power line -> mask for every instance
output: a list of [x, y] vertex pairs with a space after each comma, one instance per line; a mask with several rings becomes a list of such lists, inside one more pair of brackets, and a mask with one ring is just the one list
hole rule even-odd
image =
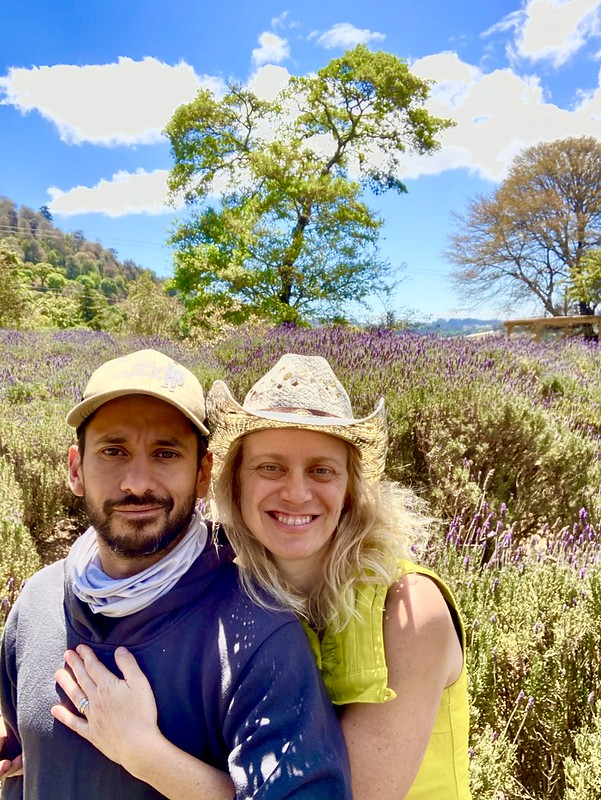
[[[0, 224], [0, 234], [31, 235], [33, 239], [44, 238], [59, 240], [63, 240], [67, 237], [72, 237], [78, 231], [72, 232], [65, 232], [60, 229], [38, 229], [34, 232], [20, 229], [16, 229], [12, 226]], [[85, 244], [97, 244], [105, 249], [109, 249], [103, 243], [111, 243], [126, 246], [136, 247], [157, 250], [166, 250], [166, 254], [170, 256], [170, 249], [166, 243], [115, 238], [103, 238], [103, 240], [98, 239], [94, 241], [85, 238]], [[400, 270], [401, 274], [406, 276], [417, 275], [423, 275], [446, 276], [450, 274], [449, 270], [426, 268], [410, 268], [406, 267]]]
[[[62, 240], [67, 237], [73, 237], [75, 232], [65, 232], [59, 229], [48, 230], [43, 228], [33, 231], [7, 225], [0, 224], [0, 234], [29, 235], [34, 239], [43, 238]], [[161, 249], [168, 246], [157, 242], [129, 240], [131, 239], [107, 238], [102, 239], [106, 242], [117, 243], [130, 246], [147, 247], [155, 249]], [[84, 237], [86, 243], [104, 246], [100, 240], [93, 241]]]

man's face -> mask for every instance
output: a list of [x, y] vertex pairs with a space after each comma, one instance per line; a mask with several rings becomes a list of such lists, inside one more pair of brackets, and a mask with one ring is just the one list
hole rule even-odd
[[207, 454], [198, 468], [198, 441], [191, 422], [172, 405], [147, 395], [131, 395], [110, 401], [99, 408], [86, 428], [83, 461], [76, 446], [72, 447], [69, 456], [69, 474], [71, 488], [76, 495], [83, 496], [89, 518], [97, 533], [101, 561], [104, 571], [113, 577], [133, 574], [157, 561], [178, 542], [188, 526], [197, 498], [206, 494], [211, 470], [211, 456]]

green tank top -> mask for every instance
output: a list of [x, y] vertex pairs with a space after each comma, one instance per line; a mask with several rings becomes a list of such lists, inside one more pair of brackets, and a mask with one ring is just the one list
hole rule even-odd
[[[385, 657], [383, 630], [383, 614], [388, 589], [386, 585], [368, 584], [358, 587], [356, 605], [359, 617], [353, 617], [344, 630], [336, 634], [326, 630], [321, 641], [313, 630], [304, 625], [328, 693], [333, 703], [339, 705], [357, 702], [368, 703], [383, 703], [397, 696], [388, 686], [388, 672]], [[464, 658], [462, 671], [454, 683], [445, 688], [429, 743], [420, 768], [405, 800], [470, 800], [468, 760], [469, 705], [465, 656], [465, 633], [453, 595], [444, 582], [432, 571], [407, 560], [401, 560], [397, 579], [408, 573], [416, 573], [426, 575], [433, 580], [456, 615], [459, 625]]]

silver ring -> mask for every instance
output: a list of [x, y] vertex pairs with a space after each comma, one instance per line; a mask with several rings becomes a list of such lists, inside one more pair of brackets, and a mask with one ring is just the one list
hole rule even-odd
[[85, 712], [89, 705], [89, 699], [85, 696], [84, 696], [77, 706], [77, 711], [81, 714], [85, 714]]

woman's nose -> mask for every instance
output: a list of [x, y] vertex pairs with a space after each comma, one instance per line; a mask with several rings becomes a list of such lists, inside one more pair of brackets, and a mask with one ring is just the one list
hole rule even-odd
[[291, 470], [286, 475], [284, 479], [281, 491], [281, 497], [291, 503], [300, 504], [304, 503], [312, 498], [312, 489], [308, 478], [304, 473], [297, 473]]

